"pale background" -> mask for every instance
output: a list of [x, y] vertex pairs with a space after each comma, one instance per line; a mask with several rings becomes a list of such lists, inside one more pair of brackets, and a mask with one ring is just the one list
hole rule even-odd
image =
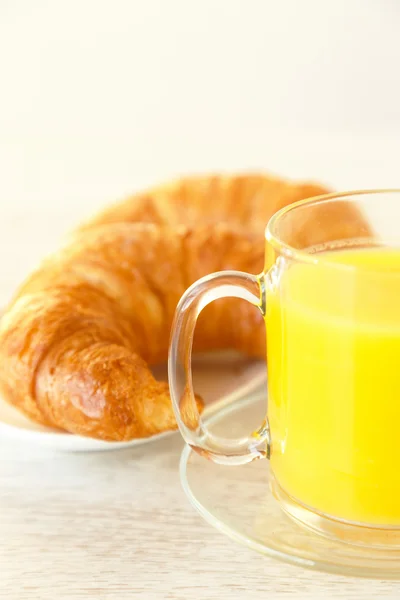
[[[339, 188], [399, 186], [400, 143], [400, 4], [394, 0], [109, 0], [0, 0], [0, 306], [31, 262], [57, 243], [60, 233], [104, 203], [142, 187], [183, 173], [212, 170], [265, 169], [295, 177], [314, 177]], [[400, 598], [400, 583], [363, 581], [303, 571], [259, 556], [235, 544], [203, 522], [188, 503], [179, 484], [178, 463], [182, 442], [177, 435], [172, 440], [121, 453], [60, 455], [0, 438], [0, 595], [17, 600], [87, 599], [127, 600], [133, 598], [186, 600], [276, 598]]]
[[0, 161], [2, 205], [13, 203], [16, 210], [87, 214], [101, 204], [133, 190], [184, 173], [209, 170], [266, 169], [292, 176], [315, 176], [339, 188], [399, 185], [400, 108], [400, 4], [394, 0], [97, 0], [44, 1], [0, 0]]

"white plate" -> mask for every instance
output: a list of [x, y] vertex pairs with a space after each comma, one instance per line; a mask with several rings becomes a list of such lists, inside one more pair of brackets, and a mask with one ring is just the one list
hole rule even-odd
[[[195, 390], [204, 398], [207, 404], [223, 398], [226, 402], [234, 401], [239, 397], [247, 394], [261, 385], [266, 379], [266, 369], [264, 361], [251, 361], [233, 353], [220, 353], [200, 356], [193, 360], [193, 376]], [[124, 442], [107, 442], [95, 439], [71, 434], [42, 426], [30, 420], [0, 397], [0, 438], [7, 437], [18, 441], [52, 448], [56, 450], [75, 452], [112, 450], [136, 446], [161, 439], [176, 432], [170, 431], [147, 438], [142, 438]], [[153, 370], [156, 376], [161, 379], [166, 379], [166, 365]]]

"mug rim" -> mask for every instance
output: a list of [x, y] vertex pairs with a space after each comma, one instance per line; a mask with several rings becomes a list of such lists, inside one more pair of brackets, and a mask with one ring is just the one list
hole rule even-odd
[[297, 201], [280, 209], [271, 217], [266, 226], [265, 231], [265, 240], [276, 250], [287, 258], [300, 262], [315, 265], [321, 262], [327, 263], [340, 269], [353, 270], [357, 268], [355, 265], [340, 263], [328, 260], [323, 253], [310, 254], [304, 250], [295, 248], [275, 235], [273, 229], [281, 218], [288, 213], [302, 206], [309, 205], [319, 204], [346, 197], [348, 198], [366, 195], [383, 194], [392, 194], [396, 193], [400, 194], [400, 188], [373, 188], [371, 189], [362, 189], [340, 192], [333, 192], [319, 195]]

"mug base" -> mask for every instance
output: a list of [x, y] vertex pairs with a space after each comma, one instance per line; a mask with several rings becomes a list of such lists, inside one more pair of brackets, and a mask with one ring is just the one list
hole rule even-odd
[[[400, 549], [394, 545], [371, 547], [369, 539], [361, 546], [359, 537], [352, 539], [357, 543], [344, 543], [332, 533], [323, 535], [293, 518], [289, 517], [271, 491], [272, 470], [269, 460], [257, 460], [237, 467], [213, 463], [186, 446], [183, 451], [180, 466], [180, 476], [185, 493], [196, 511], [213, 527], [233, 540], [267, 557], [305, 568], [354, 577], [374, 578], [383, 581], [381, 596], [388, 589], [386, 580], [400, 581]], [[220, 435], [228, 432], [232, 436], [246, 435], [265, 416], [265, 391], [261, 389], [230, 404], [216, 402], [210, 410], [206, 409], [207, 428]]]
[[319, 534], [334, 540], [354, 545], [372, 548], [391, 549], [396, 550], [400, 549], [400, 527], [388, 527], [370, 526], [358, 523], [344, 521], [315, 511], [302, 504], [289, 495], [280, 485], [274, 476], [271, 476], [270, 485], [272, 493], [279, 503], [283, 511], [292, 519], [297, 523]]

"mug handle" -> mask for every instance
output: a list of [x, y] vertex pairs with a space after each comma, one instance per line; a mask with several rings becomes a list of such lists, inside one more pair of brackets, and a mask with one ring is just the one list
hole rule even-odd
[[172, 328], [169, 352], [168, 369], [170, 392], [177, 422], [181, 433], [186, 442], [196, 451], [217, 463], [236, 465], [244, 464], [259, 458], [269, 457], [270, 439], [267, 419], [258, 430], [247, 437], [234, 440], [220, 437], [210, 432], [202, 421], [193, 390], [191, 360], [194, 332], [198, 316], [204, 308], [214, 300], [227, 297], [235, 297], [243, 299], [258, 307], [262, 314], [265, 315], [265, 296], [264, 275], [256, 276], [237, 271], [222, 271], [199, 279], [183, 295], [177, 307]]

